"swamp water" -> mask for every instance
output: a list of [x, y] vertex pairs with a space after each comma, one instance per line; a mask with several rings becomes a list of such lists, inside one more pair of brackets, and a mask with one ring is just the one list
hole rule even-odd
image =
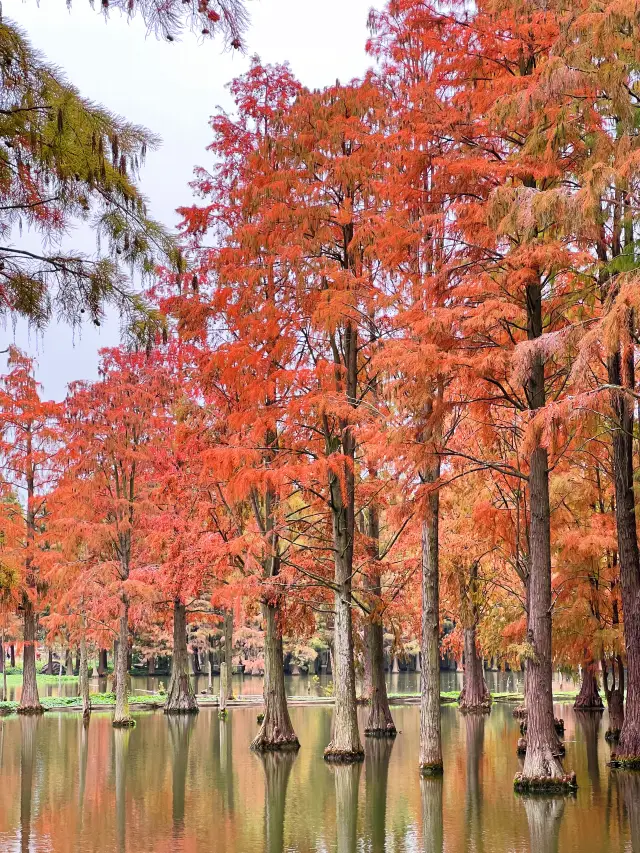
[[394, 707], [394, 716], [401, 733], [394, 742], [366, 740], [366, 761], [357, 766], [333, 767], [324, 764], [321, 752], [330, 739], [331, 707], [293, 707], [290, 714], [303, 746], [297, 755], [253, 755], [247, 747], [256, 729], [256, 708], [232, 708], [224, 722], [210, 708], [191, 718], [167, 718], [160, 712], [139, 713], [134, 730], [113, 730], [110, 713], [94, 713], [86, 730], [79, 714], [50, 712], [41, 718], [0, 717], [0, 852], [5, 853], [196, 853], [203, 850], [224, 853], [397, 853], [420, 851], [427, 853], [521, 853], [640, 851], [640, 776], [607, 769], [606, 715], [577, 715], [569, 705], [555, 705], [555, 713], [565, 718], [566, 766], [576, 770], [580, 787], [575, 798], [519, 798], [512, 793], [512, 779], [520, 764], [515, 752], [519, 729], [510, 704], [496, 703], [489, 717], [462, 716], [454, 705], [442, 706], [445, 773], [443, 779], [420, 779], [417, 766], [420, 709], [415, 704]]

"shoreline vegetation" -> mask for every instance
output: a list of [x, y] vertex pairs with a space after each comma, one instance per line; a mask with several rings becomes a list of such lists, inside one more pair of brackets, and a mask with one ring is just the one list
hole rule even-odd
[[[167, 693], [150, 693], [142, 695], [130, 695], [129, 706], [131, 710], [160, 710], [164, 708]], [[81, 696], [73, 697], [43, 697], [40, 702], [46, 711], [83, 711]], [[332, 706], [335, 701], [335, 696], [288, 696], [287, 701], [289, 706]], [[265, 703], [261, 694], [248, 694], [245, 696], [227, 700], [226, 707], [260, 707]], [[90, 696], [93, 711], [108, 710], [115, 706], [115, 693], [97, 693]], [[420, 704], [420, 693], [390, 694], [388, 698], [391, 705]], [[219, 708], [219, 697], [215, 694], [200, 694], [196, 699], [199, 708]], [[492, 700], [498, 702], [517, 703], [523, 701], [523, 693], [491, 693]], [[573, 690], [553, 692], [553, 701], [562, 703], [576, 700], [579, 690]], [[6, 716], [17, 712], [19, 701], [0, 701], [0, 716]], [[440, 704], [453, 704], [458, 702], [460, 691], [444, 691], [440, 693]], [[67, 681], [71, 681], [74, 677], [68, 676]]]

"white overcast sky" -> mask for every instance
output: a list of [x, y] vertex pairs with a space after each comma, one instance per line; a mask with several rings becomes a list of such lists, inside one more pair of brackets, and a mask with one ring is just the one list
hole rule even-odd
[[[134, 122], [144, 125], [162, 137], [162, 147], [149, 155], [142, 173], [142, 189], [150, 201], [150, 213], [173, 229], [177, 223], [175, 209], [191, 200], [189, 185], [194, 165], [209, 165], [205, 148], [211, 139], [208, 121], [216, 106], [232, 107], [225, 84], [248, 68], [250, 57], [256, 53], [264, 63], [289, 62], [295, 75], [307, 86], [319, 87], [361, 76], [370, 63], [365, 51], [367, 16], [371, 5], [382, 5], [380, 0], [248, 0], [251, 19], [246, 55], [224, 52], [220, 43], [203, 42], [186, 33], [181, 42], [167, 43], [146, 35], [141, 19], [130, 22], [114, 13], [107, 24], [87, 0], [74, 0], [69, 12], [65, 0], [2, 0], [3, 16], [19, 24], [34, 45], [48, 60], [63, 69], [82, 94]], [[37, 359], [37, 374], [47, 397], [64, 398], [67, 383], [75, 379], [93, 379], [97, 374], [98, 348], [119, 343], [118, 321], [115, 317], [98, 329], [87, 325], [80, 333], [55, 323], [41, 336], [23, 327], [0, 329], [1, 350], [11, 339]], [[77, 242], [84, 251], [94, 250], [85, 233], [77, 230]]]

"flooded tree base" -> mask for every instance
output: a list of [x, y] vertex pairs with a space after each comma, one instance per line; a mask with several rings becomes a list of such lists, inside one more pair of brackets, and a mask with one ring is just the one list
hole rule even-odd
[[460, 712], [464, 714], [487, 714], [491, 713], [492, 703], [491, 697], [475, 704], [468, 704], [464, 703], [459, 705]]
[[526, 721], [527, 715], [527, 710], [525, 705], [521, 705], [516, 707], [513, 711], [513, 717], [517, 719], [525, 719]]
[[515, 775], [513, 786], [516, 793], [536, 794], [565, 793], [571, 793], [576, 791], [578, 787], [575, 772], [572, 772], [559, 777], [526, 777], [521, 772]]
[[331, 763], [338, 764], [347, 764], [358, 763], [364, 761], [364, 749], [342, 750], [331, 747], [327, 747], [324, 752], [324, 760]]
[[17, 714], [25, 716], [33, 716], [40, 715], [44, 714], [46, 709], [41, 705], [35, 705], [31, 706], [19, 707], [15, 710]]
[[636, 771], [640, 770], [640, 756], [618, 757], [616, 753], [612, 753], [611, 760], [607, 762], [607, 766], [615, 769], [632, 770]]
[[420, 765], [420, 774], [425, 777], [439, 776], [443, 774], [443, 764], [440, 760], [435, 762], [427, 763]]
[[112, 723], [113, 728], [132, 728], [136, 725], [134, 719], [126, 718], [128, 719], [117, 720], [113, 720]]
[[606, 731], [604, 738], [608, 742], [616, 742], [620, 739], [621, 729], [617, 728], [611, 729], [611, 728]]
[[218, 718], [221, 720], [226, 720], [228, 717], [228, 712], [225, 708], [225, 710], [219, 710], [218, 713]]
[[164, 714], [169, 715], [178, 715], [182, 714], [186, 715], [191, 714], [199, 714], [199, 709], [197, 704], [191, 704], [187, 705], [175, 706], [168, 707], [165, 705], [163, 709]]
[[281, 738], [269, 739], [264, 737], [258, 736], [251, 743], [250, 748], [252, 751], [262, 753], [267, 752], [290, 751], [296, 751], [300, 749], [300, 744], [297, 737], [289, 738]]

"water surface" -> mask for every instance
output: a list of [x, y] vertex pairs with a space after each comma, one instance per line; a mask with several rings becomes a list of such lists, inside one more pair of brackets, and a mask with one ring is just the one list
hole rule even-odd
[[575, 798], [523, 799], [512, 794], [512, 779], [520, 764], [515, 752], [518, 729], [509, 705], [496, 703], [490, 717], [463, 717], [455, 706], [443, 706], [444, 779], [421, 780], [417, 771], [419, 708], [399, 705], [393, 712], [401, 733], [395, 742], [366, 741], [366, 761], [358, 766], [333, 768], [323, 763], [322, 752], [330, 737], [331, 707], [293, 707], [290, 713], [303, 746], [297, 756], [254, 756], [247, 747], [256, 729], [256, 708], [231, 708], [228, 721], [219, 721], [215, 711], [205, 709], [195, 718], [168, 718], [159, 712], [137, 713], [135, 730], [112, 730], [110, 713], [94, 713], [86, 731], [78, 714], [49, 712], [43, 718], [0, 718], [0, 850], [42, 853], [195, 853], [202, 850], [229, 853], [412, 853], [417, 850], [432, 853], [516, 853], [640, 851], [640, 776], [610, 771], [604, 766], [610, 751], [604, 739], [607, 715], [578, 717], [567, 704], [554, 709], [566, 722], [567, 766], [576, 769], [580, 788]]

